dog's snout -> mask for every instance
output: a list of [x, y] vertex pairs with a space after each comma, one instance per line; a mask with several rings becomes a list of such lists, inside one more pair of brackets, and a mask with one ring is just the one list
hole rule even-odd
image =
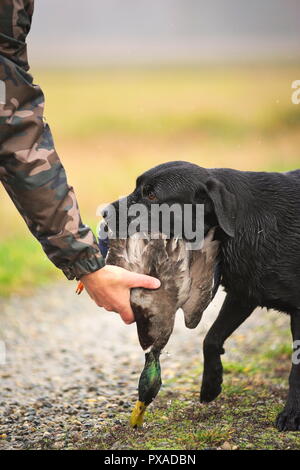
[[107, 218], [108, 214], [108, 213], [107, 209], [103, 209], [101, 213], [102, 216], [105, 220]]
[[102, 209], [101, 214], [104, 220], [108, 223], [109, 220], [114, 216], [115, 210], [116, 210], [112, 204], [110, 204]]

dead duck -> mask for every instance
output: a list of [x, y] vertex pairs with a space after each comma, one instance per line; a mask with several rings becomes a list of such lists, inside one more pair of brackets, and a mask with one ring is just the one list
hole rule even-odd
[[189, 328], [195, 328], [200, 321], [203, 313], [211, 301], [217, 289], [219, 281], [216, 271], [219, 246], [219, 242], [214, 239], [214, 228], [208, 232], [204, 240], [202, 248], [198, 250], [189, 250], [186, 242], [182, 239], [146, 238], [138, 234], [126, 239], [109, 239], [109, 248], [106, 258], [106, 264], [117, 265], [129, 270], [154, 276], [160, 279], [162, 285], [156, 290], [149, 290], [142, 288], [134, 288], [131, 292], [131, 304], [135, 317], [140, 345], [145, 350], [151, 349], [145, 356], [145, 365], [139, 380], [139, 399], [131, 415], [130, 423], [133, 428], [142, 426], [145, 410], [158, 394], [161, 386], [161, 372], [159, 358], [161, 352], [166, 345], [173, 330], [176, 311], [181, 307], [184, 313], [185, 325]]

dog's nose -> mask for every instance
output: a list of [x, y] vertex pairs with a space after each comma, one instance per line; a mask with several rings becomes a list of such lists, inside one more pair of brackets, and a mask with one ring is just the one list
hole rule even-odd
[[116, 211], [115, 207], [111, 204], [102, 209], [101, 214], [105, 221], [108, 223], [110, 219], [114, 217]]
[[105, 219], [107, 218], [108, 214], [108, 210], [107, 209], [103, 209], [101, 212], [102, 217]]

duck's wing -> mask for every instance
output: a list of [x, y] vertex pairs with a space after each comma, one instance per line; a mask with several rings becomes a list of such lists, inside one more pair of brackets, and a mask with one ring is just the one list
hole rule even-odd
[[144, 252], [147, 247], [149, 240], [145, 239], [140, 236], [130, 238], [122, 239], [117, 239], [113, 238], [109, 240], [109, 248], [106, 259], [106, 264], [119, 266], [130, 271], [147, 274], [149, 273], [145, 272], [146, 268], [144, 261], [145, 257]]
[[157, 277], [161, 280], [161, 287], [156, 290], [140, 288], [135, 288], [131, 289], [131, 295], [130, 299], [136, 322], [139, 340], [141, 347], [145, 350], [152, 346], [158, 350], [162, 349], [167, 342], [173, 330], [176, 310], [176, 292], [175, 273], [178, 262], [177, 257], [175, 257], [175, 263], [166, 250], [167, 241], [162, 239], [154, 239], [144, 238], [137, 234], [127, 239], [111, 239], [106, 260], [106, 264], [116, 265], [128, 270], [145, 274]]
[[199, 323], [206, 308], [207, 308], [213, 297], [215, 281], [215, 271], [218, 261], [217, 262], [220, 242], [213, 240], [214, 234], [214, 229], [212, 229], [205, 238], [203, 247], [201, 249], [191, 251], [190, 256], [190, 280], [191, 278], [190, 294], [188, 300], [180, 307], [183, 309], [185, 321], [185, 325], [189, 328], [195, 328]]
[[178, 307], [178, 297], [186, 299], [189, 292], [190, 281], [188, 274], [188, 259], [183, 240], [166, 240], [161, 238], [159, 239], [151, 239], [147, 244], [139, 261], [143, 265], [143, 273], [159, 278], [161, 282], [160, 288], [155, 290], [150, 290], [138, 288], [132, 289], [131, 296], [131, 302], [135, 315], [140, 343], [143, 349], [148, 349], [151, 345], [154, 350], [162, 350], [166, 345], [173, 330], [176, 312]]
[[125, 253], [126, 255], [126, 240], [124, 239], [114, 239], [109, 241], [109, 249], [105, 260], [105, 264], [108, 265], [114, 265], [126, 268], [127, 263]]

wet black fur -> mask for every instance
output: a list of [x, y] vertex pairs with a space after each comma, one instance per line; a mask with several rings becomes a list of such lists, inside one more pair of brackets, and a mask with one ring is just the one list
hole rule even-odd
[[[201, 392], [201, 401], [211, 401], [220, 393], [222, 380], [222, 364], [219, 356], [224, 352], [223, 343], [232, 333], [258, 306], [275, 309], [290, 314], [291, 318], [293, 340], [300, 340], [300, 169], [286, 173], [245, 172], [228, 169], [206, 169], [187, 162], [170, 162], [158, 166], [146, 172], [138, 178], [136, 188], [129, 198], [129, 203], [137, 202], [149, 205], [153, 203], [197, 203], [205, 205], [205, 231], [217, 224], [219, 227], [217, 236], [221, 241], [221, 255], [222, 283], [227, 293], [226, 298], [218, 317], [205, 338], [204, 345], [204, 371]], [[277, 419], [277, 427], [281, 430], [300, 430], [300, 365], [293, 364], [290, 378], [290, 388], [286, 407]]]

